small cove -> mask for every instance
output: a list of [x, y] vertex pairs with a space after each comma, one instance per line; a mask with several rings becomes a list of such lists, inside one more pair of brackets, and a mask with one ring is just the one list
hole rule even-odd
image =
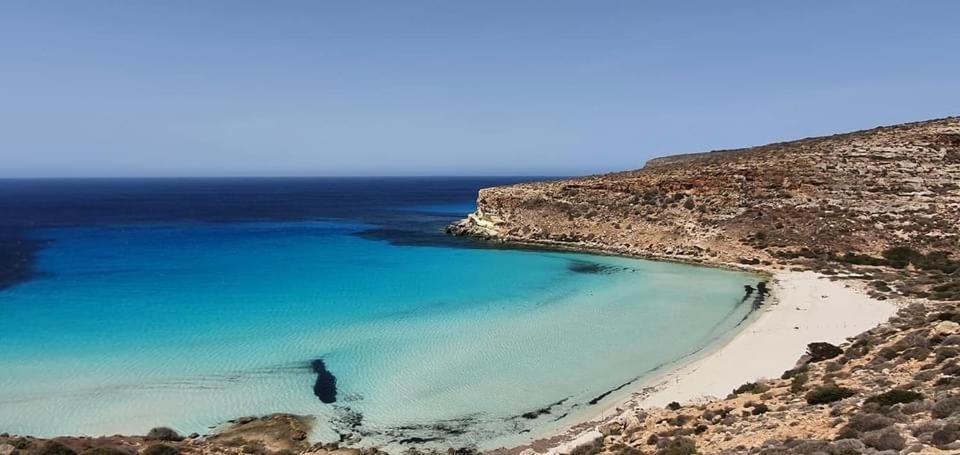
[[[604, 402], [641, 375], [702, 349], [736, 328], [751, 309], [743, 300], [743, 285], [757, 283], [754, 275], [687, 265], [573, 253], [480, 248], [450, 242], [438, 229], [471, 199], [436, 200], [420, 197], [383, 197], [379, 210], [394, 217], [389, 225], [375, 223], [372, 204], [363, 213], [315, 211], [313, 219], [223, 220], [212, 222], [171, 217], [167, 222], [78, 224], [31, 229], [30, 236], [46, 244], [36, 255], [36, 277], [0, 292], [0, 304], [16, 324], [1, 334], [0, 430], [34, 435], [140, 433], [165, 424], [185, 433], [202, 432], [239, 416], [286, 412], [318, 416], [314, 439], [335, 440], [346, 434], [370, 445], [487, 445], [530, 438], [568, 416]], [[369, 234], [373, 229], [401, 226], [401, 239]], [[444, 182], [433, 182], [435, 194], [444, 194]], [[385, 194], [402, 194], [383, 182]]]

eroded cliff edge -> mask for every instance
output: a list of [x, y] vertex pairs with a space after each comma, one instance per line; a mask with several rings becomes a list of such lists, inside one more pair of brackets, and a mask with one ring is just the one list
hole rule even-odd
[[814, 270], [821, 279], [840, 280], [879, 299], [894, 299], [900, 309], [889, 321], [836, 345], [814, 341], [795, 366], [778, 377], [742, 384], [727, 397], [706, 402], [672, 403], [665, 409], [640, 406], [644, 394], [572, 441], [555, 447], [553, 440], [500, 452], [505, 453], [614, 453], [619, 455], [716, 453], [789, 454], [960, 453], [960, 230], [960, 118], [954, 117], [751, 148], [658, 158], [636, 171], [481, 190], [476, 212], [447, 231], [510, 244], [525, 244], [721, 265], [743, 265], [782, 275], [784, 270]]
[[947, 264], [960, 247], [960, 116], [742, 149], [656, 158], [640, 170], [563, 180], [481, 189], [476, 213], [447, 229], [451, 233], [508, 242], [588, 249], [621, 254], [717, 264], [769, 264], [802, 262], [818, 270], [836, 264], [890, 265], [894, 268], [924, 272], [902, 282], [908, 295], [960, 298], [960, 279]]

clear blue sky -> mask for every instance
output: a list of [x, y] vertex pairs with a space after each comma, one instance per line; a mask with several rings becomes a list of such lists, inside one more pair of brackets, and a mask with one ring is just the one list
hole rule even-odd
[[255, 1], [9, 1], [0, 2], [0, 176], [434, 175], [579, 174], [638, 168], [652, 156], [752, 145], [960, 113], [960, 1], [652, 2], [628, 1]]

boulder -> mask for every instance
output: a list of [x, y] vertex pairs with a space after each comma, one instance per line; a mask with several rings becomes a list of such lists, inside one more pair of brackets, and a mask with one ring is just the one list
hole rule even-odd
[[936, 418], [946, 418], [951, 416], [960, 411], [960, 397], [948, 397], [935, 402], [931, 410], [932, 416]]
[[142, 455], [179, 455], [179, 450], [172, 446], [164, 444], [156, 444], [146, 448], [142, 453]]
[[831, 443], [831, 453], [861, 453], [865, 449], [865, 445], [862, 441], [855, 439], [840, 439]]
[[942, 321], [936, 324], [933, 329], [934, 333], [942, 335], [948, 335], [955, 334], [960, 332], [960, 324], [950, 320]]
[[939, 446], [944, 446], [960, 439], [960, 425], [954, 424], [949, 424], [934, 432], [931, 440], [934, 445]]
[[46, 443], [39, 451], [35, 452], [38, 455], [76, 455], [77, 452], [65, 445], [57, 441], [51, 440]]
[[807, 354], [809, 357], [809, 362], [814, 363], [819, 362], [837, 357], [843, 353], [842, 349], [830, 343], [822, 342], [809, 343], [807, 347]]
[[862, 439], [866, 445], [879, 450], [900, 450], [904, 448], [906, 441], [904, 437], [900, 433], [893, 429], [888, 429], [884, 430], [879, 430], [865, 434]]
[[179, 435], [176, 431], [170, 428], [166, 427], [157, 427], [150, 430], [146, 435], [146, 439], [150, 440], [169, 441], [179, 441], [183, 440], [183, 437]]

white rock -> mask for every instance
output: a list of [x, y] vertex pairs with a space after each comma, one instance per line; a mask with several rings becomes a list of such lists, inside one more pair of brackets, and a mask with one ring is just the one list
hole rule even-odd
[[960, 324], [952, 321], [942, 321], [934, 326], [934, 331], [939, 334], [950, 334], [957, 333], [960, 329]]
[[13, 445], [7, 444], [3, 444], [1, 445], [0, 446], [0, 455], [9, 455], [13, 454], [16, 450], [16, 449]]

